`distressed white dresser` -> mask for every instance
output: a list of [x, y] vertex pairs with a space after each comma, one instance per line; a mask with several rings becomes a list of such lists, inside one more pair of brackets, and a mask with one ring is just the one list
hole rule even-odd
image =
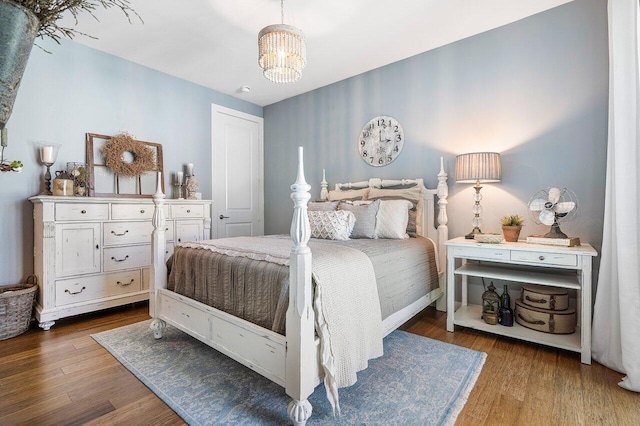
[[[34, 270], [39, 280], [39, 288], [36, 306], [36, 317], [41, 328], [48, 330], [57, 319], [148, 299], [148, 288], [151, 260], [151, 236], [153, 229], [151, 221], [154, 209], [152, 199], [35, 196], [29, 199], [34, 205]], [[173, 251], [174, 244], [189, 241], [196, 241], [210, 238], [211, 216], [211, 202], [202, 200], [165, 200], [167, 258]]]

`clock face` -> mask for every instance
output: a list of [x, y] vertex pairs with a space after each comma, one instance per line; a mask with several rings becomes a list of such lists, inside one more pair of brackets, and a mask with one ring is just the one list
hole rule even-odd
[[388, 116], [378, 116], [369, 121], [363, 128], [358, 139], [358, 145], [360, 156], [367, 164], [375, 167], [379, 167], [387, 165], [394, 161], [402, 150], [404, 142], [404, 134], [403, 129], [399, 122], [393, 118]]

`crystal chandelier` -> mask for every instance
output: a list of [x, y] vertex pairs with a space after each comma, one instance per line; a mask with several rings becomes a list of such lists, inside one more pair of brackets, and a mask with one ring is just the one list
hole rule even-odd
[[296, 27], [284, 24], [284, 0], [281, 0], [281, 24], [269, 25], [261, 30], [258, 37], [259, 57], [258, 63], [263, 70], [263, 75], [268, 79], [274, 82], [281, 83], [290, 83], [301, 79], [302, 71], [306, 64], [306, 43], [304, 33]]

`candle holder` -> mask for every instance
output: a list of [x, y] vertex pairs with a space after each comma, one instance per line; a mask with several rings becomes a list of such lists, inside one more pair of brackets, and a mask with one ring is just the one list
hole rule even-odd
[[61, 145], [45, 142], [37, 143], [41, 163], [46, 166], [46, 171], [44, 176], [45, 186], [45, 191], [42, 193], [45, 195], [53, 195], [51, 189], [51, 175], [50, 168], [56, 161], [59, 149]]
[[182, 190], [183, 184], [180, 182], [175, 182], [174, 185], [175, 189], [174, 190], [174, 198], [179, 200], [184, 199], [183, 196], [183, 188]]

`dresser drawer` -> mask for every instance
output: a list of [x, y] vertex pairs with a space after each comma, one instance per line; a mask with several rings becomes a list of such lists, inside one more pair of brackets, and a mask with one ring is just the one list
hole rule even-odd
[[78, 204], [75, 203], [71, 204], [57, 204], [55, 207], [55, 221], [73, 221], [106, 220], [108, 219], [108, 204]]
[[151, 263], [151, 244], [137, 246], [104, 248], [103, 253], [103, 272], [135, 268], [148, 267]]
[[117, 245], [138, 244], [151, 243], [151, 235], [153, 231], [153, 226], [149, 220], [145, 222], [109, 222], [104, 224], [103, 231], [103, 244], [106, 246]]
[[75, 303], [97, 300], [116, 295], [140, 291], [142, 287], [140, 270], [106, 274], [96, 276], [84, 277], [73, 279], [59, 280], [55, 282], [56, 294], [56, 306], [62, 306]]
[[547, 265], [572, 266], [577, 266], [577, 255], [571, 254], [524, 251], [513, 251], [511, 254], [511, 260], [536, 264]]
[[204, 206], [202, 205], [176, 204], [178, 205], [171, 205], [171, 216], [173, 219], [178, 218], [204, 218]]
[[475, 259], [484, 259], [497, 261], [510, 259], [510, 249], [503, 249], [496, 247], [495, 248], [487, 246], [485, 247], [449, 247], [448, 250], [452, 252], [453, 256], [458, 257], [463, 257]]
[[153, 215], [154, 211], [154, 205], [144, 204], [114, 204], [111, 206], [112, 212], [112, 220], [131, 219], [151, 219]]

